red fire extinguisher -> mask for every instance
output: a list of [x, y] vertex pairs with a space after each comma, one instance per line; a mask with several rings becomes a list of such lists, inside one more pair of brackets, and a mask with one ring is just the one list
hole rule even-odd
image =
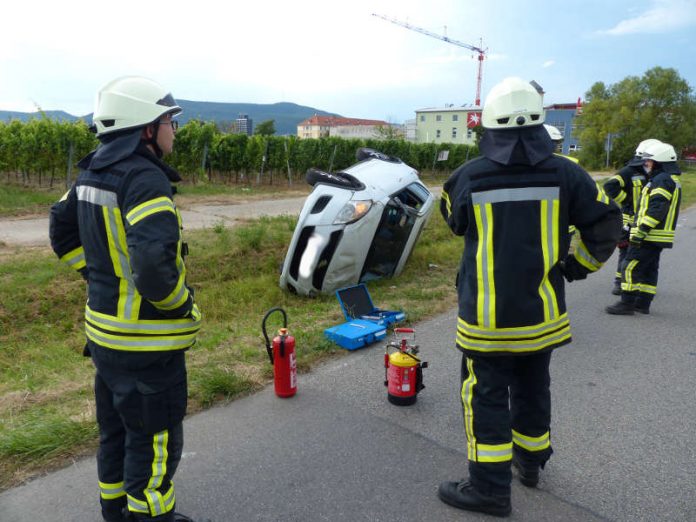
[[[269, 310], [265, 315], [262, 322], [262, 330], [266, 343], [266, 347], [269, 357], [274, 369], [274, 382], [275, 392], [278, 397], [286, 398], [294, 396], [297, 391], [297, 376], [295, 346], [295, 338], [288, 333], [286, 312], [281, 308], [276, 307]], [[278, 335], [273, 338], [272, 347], [266, 329], [266, 322], [269, 316], [275, 312], [280, 312], [283, 316], [283, 327], [278, 331]]]
[[[389, 402], [396, 405], [410, 405], [416, 403], [417, 395], [424, 387], [422, 375], [422, 369], [428, 366], [428, 362], [422, 362], [416, 355], [418, 351], [418, 346], [414, 344], [415, 340], [415, 332], [413, 328], [393, 328], [394, 340], [386, 345], [384, 361], [385, 369], [385, 385], [388, 389], [387, 397]], [[394, 350], [390, 354], [390, 348]]]

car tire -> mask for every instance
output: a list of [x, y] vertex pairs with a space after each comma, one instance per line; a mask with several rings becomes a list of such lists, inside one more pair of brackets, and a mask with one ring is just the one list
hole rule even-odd
[[343, 173], [330, 173], [314, 168], [310, 168], [306, 174], [306, 182], [312, 186], [321, 183], [348, 189], [363, 189], [364, 185], [351, 175]]

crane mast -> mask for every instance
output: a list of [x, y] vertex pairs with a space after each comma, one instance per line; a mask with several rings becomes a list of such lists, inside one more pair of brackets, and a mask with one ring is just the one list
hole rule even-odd
[[483, 62], [485, 58], [486, 50], [482, 46], [482, 39], [479, 46], [471, 45], [424, 29], [388, 16], [373, 13], [372, 15], [400, 26], [446, 42], [461, 47], [468, 49], [477, 53], [478, 64], [476, 88], [475, 105], [480, 107], [480, 101], [482, 78], [482, 72]]

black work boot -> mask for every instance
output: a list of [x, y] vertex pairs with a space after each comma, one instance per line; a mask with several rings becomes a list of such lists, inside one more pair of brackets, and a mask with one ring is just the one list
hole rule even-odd
[[621, 295], [621, 280], [615, 280], [614, 283], [611, 293], [618, 296]]
[[438, 492], [438, 497], [444, 502], [460, 509], [484, 513], [495, 516], [502, 517], [510, 516], [511, 510], [510, 496], [490, 496], [484, 495], [475, 490], [472, 484], [468, 480], [463, 480], [458, 482], [442, 482], [439, 487]]
[[605, 310], [608, 314], [617, 315], [634, 315], [635, 307], [634, 303], [625, 302], [623, 300], [618, 302], [613, 305], [607, 306]]
[[539, 466], [533, 466], [524, 464], [517, 456], [513, 454], [512, 463], [514, 467], [518, 470], [520, 482], [527, 487], [534, 488], [537, 486], [539, 479]]
[[131, 522], [133, 521], [127, 508], [128, 507], [123, 507], [119, 509], [106, 509], [102, 508], [102, 514], [104, 522]]
[[649, 314], [650, 312], [651, 299], [646, 299], [641, 296], [635, 302], [635, 311], [642, 314]]

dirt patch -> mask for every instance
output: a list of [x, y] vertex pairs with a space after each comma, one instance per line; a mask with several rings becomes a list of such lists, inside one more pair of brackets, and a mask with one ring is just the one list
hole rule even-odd
[[80, 382], [70, 381], [58, 384], [49, 391], [32, 392], [28, 390], [13, 391], [0, 395], [0, 416], [4, 416], [9, 413], [16, 413], [34, 406], [48, 403], [56, 401], [68, 394], [75, 392], [87, 390], [91, 388], [91, 382]]
[[272, 192], [263, 192], [247, 194], [225, 194], [203, 195], [196, 195], [176, 194], [175, 200], [178, 207], [183, 208], [187, 208], [193, 205], [199, 206], [224, 205], [236, 205], [252, 203], [262, 200], [272, 200], [299, 197], [306, 197], [311, 190], [308, 186], [307, 189], [282, 189]]

